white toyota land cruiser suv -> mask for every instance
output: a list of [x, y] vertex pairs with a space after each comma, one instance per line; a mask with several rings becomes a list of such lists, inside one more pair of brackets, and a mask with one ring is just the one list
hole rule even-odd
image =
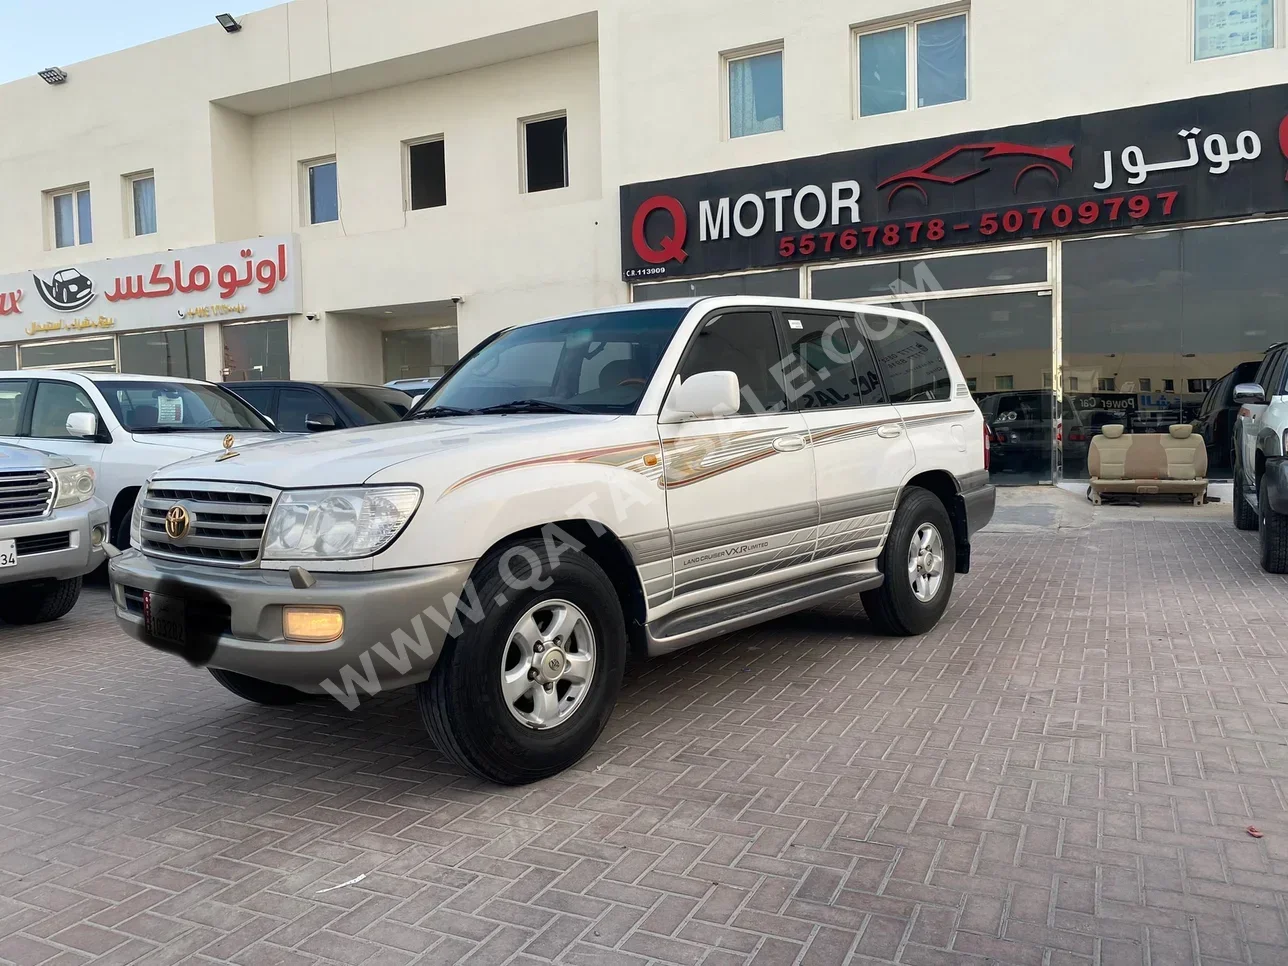
[[595, 743], [616, 702], [628, 654], [658, 655], [855, 591], [881, 633], [917, 635], [935, 626], [970, 559], [970, 538], [993, 514], [982, 416], [942, 336], [928, 319], [907, 312], [801, 300], [725, 297], [636, 304], [519, 326], [499, 332], [471, 351], [401, 423], [328, 433], [188, 460], [153, 473], [134, 508], [132, 548], [109, 565], [117, 616], [133, 637], [209, 668], [219, 682], [244, 699], [274, 705], [328, 692], [353, 708], [366, 693], [415, 684], [424, 721], [440, 749], [483, 778], [516, 785], [549, 776], [577, 761]]

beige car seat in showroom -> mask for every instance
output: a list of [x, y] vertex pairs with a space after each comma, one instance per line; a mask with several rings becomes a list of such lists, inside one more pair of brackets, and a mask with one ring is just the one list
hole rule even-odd
[[1126, 434], [1124, 425], [1112, 424], [1103, 427], [1102, 434], [1092, 438], [1087, 466], [1091, 477], [1089, 497], [1098, 506], [1104, 493], [1140, 495], [1173, 494], [1190, 496], [1196, 506], [1206, 502], [1208, 458], [1203, 437], [1194, 434], [1192, 426], [1184, 424], [1170, 426], [1167, 436], [1159, 434]]

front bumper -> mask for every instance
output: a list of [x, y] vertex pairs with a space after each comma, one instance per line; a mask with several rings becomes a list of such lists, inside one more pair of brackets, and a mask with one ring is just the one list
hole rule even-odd
[[[473, 561], [402, 570], [355, 573], [315, 573], [316, 583], [306, 590], [293, 587], [287, 572], [216, 567], [154, 558], [132, 549], [112, 559], [109, 568], [116, 618], [132, 637], [157, 649], [178, 654], [194, 665], [223, 669], [311, 693], [329, 693], [323, 682], [332, 682], [342, 690], [352, 690], [356, 682], [377, 678], [377, 691], [400, 687], [426, 679], [438, 657], [458, 599], [473, 567]], [[344, 632], [338, 640], [323, 644], [296, 643], [283, 639], [282, 610], [285, 605], [335, 606], [344, 611]], [[180, 646], [158, 640], [144, 630], [143, 591], [184, 600], [186, 643]]]
[[1271, 457], [1266, 460], [1262, 482], [1261, 499], [1265, 499], [1270, 510], [1281, 515], [1288, 515], [1288, 457]]
[[[101, 540], [106, 538], [110, 510], [97, 498], [81, 504], [55, 510], [48, 516], [35, 520], [0, 525], [0, 539], [16, 539], [17, 565], [0, 569], [0, 585], [34, 580], [69, 579], [89, 574], [106, 559]], [[93, 528], [102, 527], [102, 538], [96, 547], [92, 538]]]

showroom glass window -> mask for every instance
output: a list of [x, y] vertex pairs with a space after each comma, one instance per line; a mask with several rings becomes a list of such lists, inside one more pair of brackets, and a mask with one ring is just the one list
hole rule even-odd
[[172, 376], [205, 379], [204, 329], [200, 325], [186, 328], [123, 334], [118, 337], [121, 372], [165, 376]]
[[1288, 280], [1280, 267], [1288, 251], [1288, 220], [1274, 220], [1063, 243], [1063, 342], [1066, 408], [1072, 407], [1080, 418], [1080, 427], [1065, 432], [1065, 475], [1085, 475], [1085, 466], [1069, 459], [1071, 446], [1081, 451], [1106, 423], [1122, 423], [1131, 433], [1157, 433], [1176, 423], [1193, 423], [1208, 447], [1210, 477], [1230, 476], [1231, 434], [1237, 409], [1232, 398], [1204, 403], [1210, 389], [1260, 361], [1269, 345], [1288, 340]]
[[229, 382], [289, 378], [289, 329], [286, 320], [249, 323], [226, 323], [221, 326], [224, 355], [223, 379]]
[[858, 32], [857, 39], [859, 116], [872, 116], [960, 101], [967, 99], [968, 75], [968, 16], [962, 14], [925, 20], [882, 29]]
[[727, 57], [729, 120], [729, 137], [735, 138], [784, 130], [783, 80], [783, 51], [778, 49], [745, 56]]
[[1275, 0], [1193, 0], [1194, 24], [1194, 59], [1200, 60], [1275, 47]]

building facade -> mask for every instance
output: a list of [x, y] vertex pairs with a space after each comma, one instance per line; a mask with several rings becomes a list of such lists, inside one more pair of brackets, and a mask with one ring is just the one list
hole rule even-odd
[[1084, 473], [1087, 441], [1102, 422], [1129, 420], [1137, 430], [1208, 418], [1215, 476], [1228, 461], [1226, 378], [1288, 334], [1288, 0], [976, 0], [943, 4], [921, 0], [652, 0], [497, 0], [458, 6], [403, 0], [302, 0], [242, 17], [235, 33], [215, 25], [65, 68], [64, 84], [29, 78], [0, 87], [0, 355], [0, 368], [93, 367], [232, 380], [289, 376], [371, 382], [442, 373], [463, 352], [501, 326], [559, 312], [681, 293], [757, 292], [917, 305], [942, 324], [996, 432], [1007, 479], [1044, 480]]

